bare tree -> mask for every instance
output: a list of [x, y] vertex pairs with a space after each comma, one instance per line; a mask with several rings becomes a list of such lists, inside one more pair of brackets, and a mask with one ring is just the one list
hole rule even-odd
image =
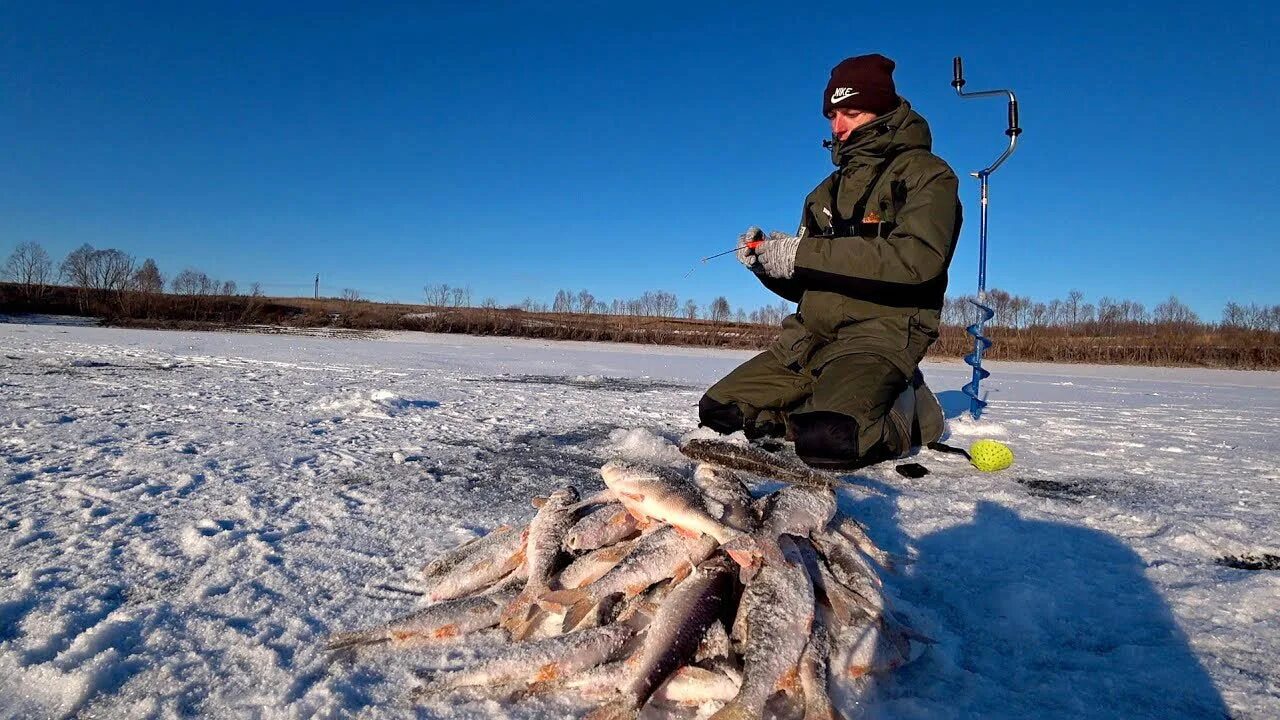
[[132, 281], [132, 286], [136, 291], [147, 294], [163, 294], [165, 281], [153, 259], [148, 258], [134, 274]]
[[728, 320], [731, 315], [731, 307], [726, 297], [720, 296], [713, 300], [709, 308], [708, 315], [708, 319], [717, 322], [723, 322]]
[[1200, 322], [1198, 316], [1175, 296], [1171, 296], [1168, 300], [1157, 305], [1153, 313], [1153, 322], [1166, 324], [1186, 326]]
[[1084, 296], [1083, 292], [1074, 289], [1069, 292], [1067, 301], [1064, 305], [1064, 309], [1066, 314], [1066, 322], [1073, 327], [1083, 321], [1081, 314], [1082, 307], [1081, 302]]
[[95, 252], [94, 248], [86, 243], [69, 253], [61, 265], [60, 272], [63, 278], [71, 285], [86, 290], [92, 288], [94, 275], [93, 266], [93, 256]]
[[201, 294], [204, 289], [211, 284], [210, 278], [202, 272], [191, 268], [186, 268], [175, 276], [171, 282], [171, 289], [174, 294], [192, 297]]
[[29, 299], [42, 296], [46, 288], [53, 280], [52, 263], [47, 253], [38, 243], [26, 242], [19, 245], [8, 258], [5, 265], [5, 275], [23, 288], [24, 295]]
[[595, 311], [596, 305], [596, 300], [593, 294], [585, 289], [581, 289], [577, 296], [579, 311], [583, 313], [591, 313]]
[[698, 313], [698, 304], [692, 299], [687, 299], [684, 307], [683, 314], [686, 319], [692, 320], [697, 319]]
[[560, 289], [556, 294], [552, 304], [552, 312], [557, 313], [572, 313], [574, 309], [575, 303], [574, 296], [572, 292], [568, 290]]
[[471, 303], [471, 291], [470, 287], [455, 287], [451, 289], [450, 298], [452, 306], [457, 308], [470, 307]]
[[452, 296], [451, 287], [447, 284], [441, 284], [424, 286], [424, 298], [427, 305], [439, 307], [448, 307]]
[[119, 292], [129, 289], [134, 273], [134, 259], [129, 255], [117, 249], [107, 249], [94, 252], [93, 259], [95, 289]]
[[222, 283], [220, 294], [228, 297], [236, 295], [238, 287], [236, 282], [232, 280], [227, 280]]
[[361, 298], [359, 291], [351, 288], [346, 288], [342, 290], [341, 297], [342, 300], [348, 303], [354, 303], [360, 300]]

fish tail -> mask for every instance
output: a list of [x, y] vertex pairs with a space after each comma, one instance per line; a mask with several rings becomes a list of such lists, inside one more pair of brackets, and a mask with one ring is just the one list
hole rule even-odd
[[528, 595], [522, 593], [511, 600], [500, 612], [500, 625], [504, 627], [510, 627], [512, 624], [526, 620], [529, 614], [532, 604]]
[[752, 720], [757, 716], [751, 710], [737, 700], [733, 700], [726, 704], [714, 714], [710, 716], [709, 720]]
[[589, 598], [585, 598], [571, 606], [566, 614], [563, 622], [563, 626], [567, 631], [572, 628], [578, 628], [587, 619], [589, 614], [596, 608], [596, 603]]
[[518, 622], [513, 623], [508, 629], [511, 640], [518, 642], [528, 639], [535, 629], [539, 627], [544, 619], [549, 613], [543, 608], [533, 605], [530, 610], [527, 618]]
[[361, 646], [375, 645], [388, 642], [390, 638], [385, 629], [379, 628], [371, 630], [338, 633], [329, 637], [325, 647], [326, 651], [336, 651]]
[[755, 567], [760, 561], [760, 544], [750, 535], [744, 534], [736, 537], [721, 545], [725, 553], [739, 565], [745, 569]]
[[540, 605], [553, 609], [560, 609], [573, 606], [590, 597], [589, 593], [583, 588], [577, 588], [554, 591], [541, 595], [537, 600]]

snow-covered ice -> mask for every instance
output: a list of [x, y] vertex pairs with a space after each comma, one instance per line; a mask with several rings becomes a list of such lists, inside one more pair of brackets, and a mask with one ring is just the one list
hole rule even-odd
[[[407, 701], [415, 667], [454, 667], [486, 646], [332, 659], [321, 648], [326, 635], [383, 621], [414, 609], [413, 572], [436, 553], [501, 524], [532, 516], [529, 498], [564, 482], [598, 490], [598, 467], [613, 454], [672, 460], [672, 442], [693, 429], [699, 392], [748, 355], [740, 352], [390, 333], [362, 339], [231, 333], [190, 333], [0, 324], [0, 717], [559, 717], [580, 708], [568, 700], [532, 700], [510, 708], [490, 701], [414, 706]], [[914, 557], [885, 587], [916, 628], [938, 640], [916, 663], [873, 684], [851, 715], [865, 717], [1280, 717], [1280, 572], [1234, 570], [1214, 563], [1222, 555], [1280, 553], [1280, 373], [991, 363], [991, 407], [982, 423], [953, 419], [952, 443], [996, 436], [1014, 447], [1018, 462], [1009, 471], [982, 475], [954, 456], [925, 452], [918, 458], [933, 474], [909, 481], [886, 465], [853, 475], [840, 501], [888, 552]], [[967, 366], [933, 362], [924, 372], [952, 414], [958, 414]]]

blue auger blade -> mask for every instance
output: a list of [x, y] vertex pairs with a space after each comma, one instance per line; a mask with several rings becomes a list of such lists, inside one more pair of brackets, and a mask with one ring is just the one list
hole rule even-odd
[[973, 418], [977, 420], [988, 403], [983, 399], [980, 390], [980, 384], [982, 380], [990, 377], [990, 373], [981, 366], [983, 353], [994, 344], [990, 339], [983, 335], [983, 325], [995, 315], [993, 309], [975, 300], [968, 301], [977, 308], [979, 312], [978, 321], [966, 327], [966, 332], [974, 337], [974, 351], [964, 357], [964, 362], [973, 368], [972, 380], [962, 387], [962, 392], [970, 398], [970, 410]]

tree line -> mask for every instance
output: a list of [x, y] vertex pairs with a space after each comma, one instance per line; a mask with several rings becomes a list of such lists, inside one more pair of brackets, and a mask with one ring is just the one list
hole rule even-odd
[[[196, 269], [186, 268], [166, 282], [154, 259], [148, 257], [140, 264], [129, 254], [115, 248], [97, 249], [87, 243], [71, 251], [56, 268], [47, 252], [37, 243], [27, 242], [19, 245], [8, 257], [4, 266], [4, 277], [17, 285], [27, 298], [39, 298], [55, 286], [61, 284], [84, 290], [114, 293], [134, 292], [148, 294], [163, 294], [167, 285], [173, 294], [188, 296], [229, 296], [238, 294], [238, 286], [234, 280], [219, 281]], [[254, 282], [250, 295], [262, 296], [260, 285]]]
[[[151, 257], [141, 261], [116, 248], [97, 249], [87, 243], [71, 251], [57, 266], [39, 243], [25, 242], [17, 246], [3, 264], [3, 274], [28, 301], [37, 301], [58, 284], [77, 289], [81, 311], [88, 311], [90, 302], [106, 297], [127, 313], [165, 293], [193, 299], [197, 309], [201, 298], [240, 296], [235, 280], [220, 281], [195, 268], [186, 268], [167, 279]], [[1079, 334], [1114, 336], [1146, 332], [1153, 328], [1211, 329], [1280, 332], [1280, 305], [1226, 303], [1218, 323], [1204, 321], [1175, 295], [1149, 309], [1141, 302], [1104, 296], [1091, 303], [1080, 290], [1071, 290], [1066, 297], [1043, 301], [993, 288], [981, 300], [995, 313], [988, 326], [1016, 330], [1057, 329]], [[734, 306], [722, 295], [703, 305], [665, 290], [649, 290], [634, 298], [601, 299], [589, 290], [560, 289], [548, 304], [531, 298], [507, 307], [528, 312], [666, 318], [774, 326], [795, 309], [791, 303], [780, 302], [751, 310]], [[453, 308], [474, 308], [471, 288], [440, 283], [423, 286], [423, 301], [429, 306]], [[975, 296], [947, 297], [942, 312], [943, 325], [962, 327], [976, 320]], [[361, 300], [359, 291], [347, 287], [340, 296], [348, 305]], [[260, 284], [253, 283], [245, 297], [262, 298]], [[479, 307], [496, 310], [499, 304], [489, 296]]]

